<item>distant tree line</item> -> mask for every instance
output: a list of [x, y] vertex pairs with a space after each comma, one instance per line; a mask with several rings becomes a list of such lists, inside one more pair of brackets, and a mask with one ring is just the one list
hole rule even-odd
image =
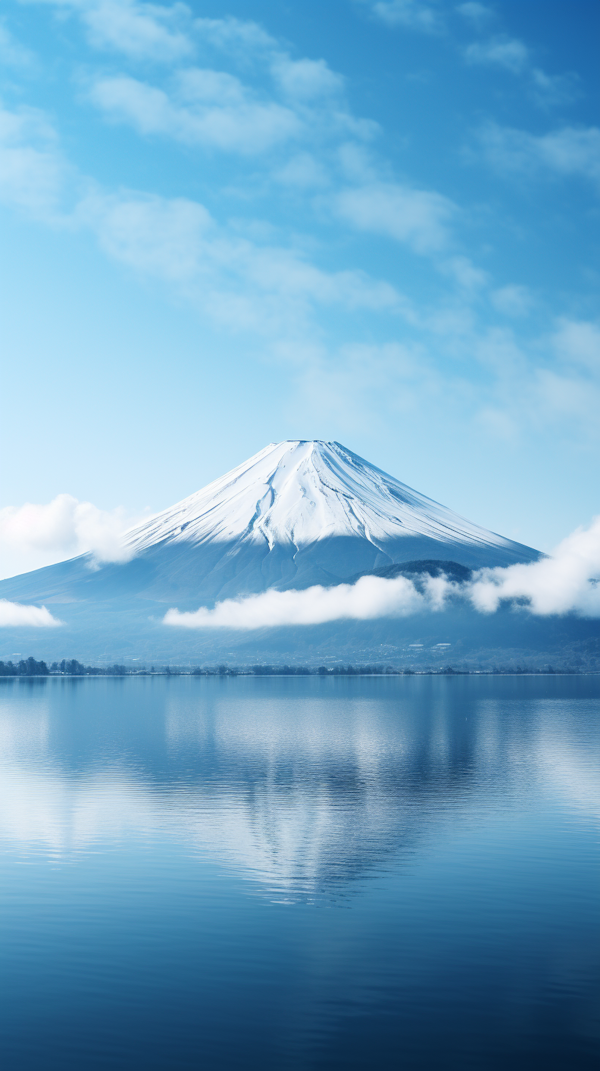
[[30, 657], [25, 660], [22, 660], [15, 664], [11, 661], [6, 662], [0, 661], [0, 676], [46, 676], [50, 673], [46, 662], [42, 661], [36, 661], [34, 658]]
[[16, 676], [20, 677], [35, 676], [64, 675], [72, 676], [129, 675], [133, 671], [123, 665], [116, 665], [101, 668], [84, 665], [75, 659], [67, 660], [63, 659], [60, 663], [53, 662], [49, 668], [45, 661], [36, 661], [32, 656], [17, 663], [0, 661], [0, 676]]
[[0, 677], [67, 676], [72, 677], [95, 676], [146, 676], [155, 675], [178, 676], [182, 675], [232, 677], [240, 675], [269, 676], [303, 676], [315, 675], [321, 677], [380, 675], [419, 675], [518, 674], [579, 673], [587, 670], [571, 667], [556, 669], [551, 665], [540, 667], [513, 666], [468, 668], [456, 668], [449, 665], [438, 668], [424, 668], [416, 670], [382, 665], [381, 664], [320, 666], [314, 669], [306, 666], [256, 664], [250, 667], [238, 668], [222, 664], [212, 667], [183, 668], [166, 666], [162, 668], [130, 667], [119, 664], [103, 667], [86, 666], [75, 659], [64, 659], [49, 666], [44, 662], [30, 657], [17, 663], [0, 661]]
[[104, 675], [118, 676], [129, 675], [132, 671], [125, 666], [116, 664], [108, 667], [99, 668], [99, 667], [86, 666], [74, 659], [68, 660], [63, 659], [60, 663], [54, 662], [50, 668], [50, 674], [56, 675], [85, 676], [91, 675], [95, 676]]

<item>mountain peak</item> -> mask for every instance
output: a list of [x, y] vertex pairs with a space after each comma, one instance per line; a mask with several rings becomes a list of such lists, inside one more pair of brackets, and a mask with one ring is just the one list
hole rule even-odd
[[381, 549], [407, 537], [419, 537], [452, 545], [477, 548], [508, 548], [517, 545], [470, 522], [385, 473], [338, 442], [296, 439], [273, 443], [204, 488], [127, 533], [127, 544], [137, 553], [159, 543], [257, 543], [272, 549], [277, 545], [299, 548], [333, 537], [351, 537], [365, 540]]

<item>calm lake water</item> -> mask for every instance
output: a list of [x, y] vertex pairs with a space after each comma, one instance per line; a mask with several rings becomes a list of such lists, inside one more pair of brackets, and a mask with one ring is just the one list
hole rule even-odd
[[5, 1071], [115, 1069], [287, 1071], [350, 1069], [597, 1069], [600, 1056], [600, 677], [229, 679], [187, 678], [0, 680], [0, 1061]]

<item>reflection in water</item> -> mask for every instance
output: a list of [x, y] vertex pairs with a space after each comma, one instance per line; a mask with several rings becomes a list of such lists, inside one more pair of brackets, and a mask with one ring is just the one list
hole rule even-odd
[[408, 1071], [596, 1070], [600, 1057], [597, 839], [600, 813], [600, 678], [463, 678], [168, 679], [0, 681], [0, 1065], [12, 1071], [198, 1071], [357, 1071], [400, 1066]]
[[577, 680], [578, 701], [561, 697], [561, 685], [546, 679], [512, 680], [422, 678], [410, 680], [146, 680], [48, 680], [39, 688], [5, 680], [0, 691], [0, 836], [26, 853], [49, 851], [61, 859], [105, 843], [168, 838], [183, 843], [187, 850], [203, 851], [259, 883], [269, 896], [328, 896], [388, 861], [421, 852], [429, 836], [481, 822], [501, 810], [526, 807], [528, 799], [553, 795], [592, 821], [600, 819], [600, 788], [597, 777], [598, 737], [594, 680]]

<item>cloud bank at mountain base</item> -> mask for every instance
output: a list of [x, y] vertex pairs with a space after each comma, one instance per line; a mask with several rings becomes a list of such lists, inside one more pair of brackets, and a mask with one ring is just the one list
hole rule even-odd
[[534, 615], [545, 616], [573, 613], [587, 617], [600, 617], [600, 516], [587, 529], [579, 528], [558, 545], [553, 555], [532, 563], [476, 571], [469, 582], [460, 585], [444, 576], [423, 578], [418, 587], [407, 577], [388, 579], [366, 575], [353, 584], [342, 584], [332, 587], [314, 586], [304, 590], [279, 591], [271, 589], [261, 594], [221, 601], [214, 608], [200, 607], [196, 612], [180, 612], [172, 607], [164, 617], [164, 624], [192, 629], [223, 628], [242, 630], [303, 625], [315, 625], [342, 619], [366, 620], [384, 617], [400, 617], [423, 611], [442, 612], [451, 599], [459, 598], [483, 614], [495, 613], [502, 604], [511, 603]]

